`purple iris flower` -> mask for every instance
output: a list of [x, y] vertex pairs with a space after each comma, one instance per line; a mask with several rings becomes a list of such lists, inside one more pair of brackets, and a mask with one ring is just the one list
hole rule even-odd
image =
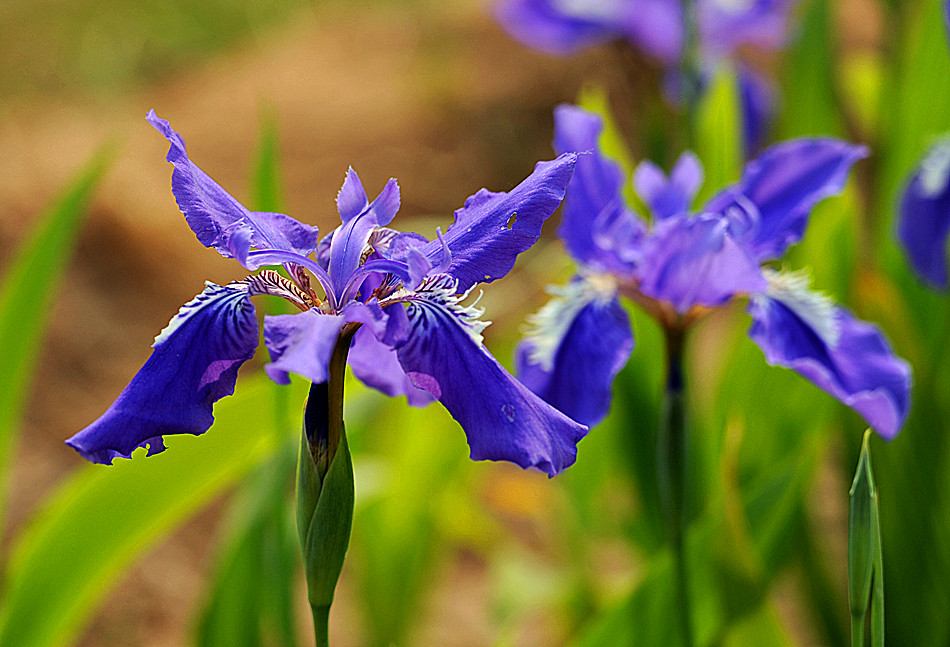
[[753, 323], [748, 334], [763, 350], [769, 364], [790, 367], [862, 415], [879, 434], [889, 439], [899, 431], [908, 411], [911, 376], [908, 364], [894, 355], [881, 332], [809, 288], [807, 276], [763, 266], [802, 238], [812, 206], [843, 189], [851, 165], [867, 155], [866, 148], [831, 139], [799, 139], [777, 144], [747, 165], [739, 182], [720, 191], [694, 216], [689, 208], [704, 176], [700, 164], [690, 152], [683, 155], [668, 176], [651, 162], [642, 162], [633, 176], [634, 186], [653, 216], [650, 224], [625, 205], [620, 192], [625, 179], [620, 167], [597, 150], [602, 124], [600, 117], [573, 106], [560, 106], [555, 113], [555, 147], [557, 151], [592, 151], [578, 158], [576, 172], [568, 188], [559, 236], [580, 267], [574, 279], [529, 320], [530, 331], [517, 350], [518, 373], [527, 386], [573, 418], [592, 426], [603, 418], [609, 409], [611, 382], [633, 351], [633, 335], [619, 296], [627, 296], [654, 316], [668, 330], [684, 330], [710, 309], [745, 296]]
[[[437, 398], [466, 431], [473, 459], [506, 460], [553, 475], [574, 463], [577, 443], [588, 430], [543, 401], [506, 372], [483, 346], [481, 310], [462, 303], [477, 283], [494, 281], [510, 271], [518, 255], [537, 241], [543, 223], [561, 202], [577, 159], [572, 152], [538, 165], [529, 177], [507, 194], [480, 190], [455, 212], [455, 222], [432, 242], [415, 233], [401, 233], [387, 227], [400, 206], [399, 186], [392, 179], [371, 203], [356, 173], [350, 168], [336, 201], [343, 224], [319, 240], [317, 229], [283, 214], [250, 212], [188, 159], [182, 137], [152, 111], [147, 119], [171, 144], [167, 159], [173, 164], [172, 191], [198, 241], [254, 271], [266, 265], [282, 265], [288, 276], [268, 268], [225, 286], [209, 283], [203, 292], [184, 306], [155, 340], [151, 357], [104, 415], [66, 442], [88, 460], [104, 464], [146, 445], [150, 455], [164, 450], [163, 435], [202, 433], [212, 425], [212, 403], [233, 392], [238, 368], [253, 355], [258, 342], [258, 323], [250, 297], [262, 294], [282, 296], [301, 311], [294, 315], [264, 316], [264, 339], [272, 360], [264, 369], [275, 382], [287, 383], [292, 372], [319, 384], [328, 380], [328, 362], [342, 330], [357, 328], [348, 357], [353, 372], [369, 385], [391, 395], [406, 395], [410, 404], [421, 405]], [[319, 284], [323, 298], [311, 287]]]
[[937, 142], [927, 153], [907, 184], [901, 197], [898, 235], [907, 256], [916, 272], [927, 282], [937, 288], [946, 289], [948, 285], [947, 254], [947, 242], [950, 235], [950, 137]]
[[[613, 41], [626, 41], [671, 68], [678, 64], [683, 54], [685, 37], [682, 0], [500, 0], [496, 12], [499, 22], [518, 40], [530, 47], [553, 54], [569, 54], [587, 47]], [[708, 77], [718, 61], [733, 57], [739, 49], [746, 47], [773, 50], [783, 48], [787, 41], [788, 14], [798, 0], [696, 0], [696, 16], [704, 77]], [[762, 144], [775, 110], [774, 90], [767, 79], [746, 65], [738, 65], [738, 75], [743, 115], [746, 152], [757, 151]], [[679, 97], [679, 79], [669, 74], [665, 84], [668, 95]]]

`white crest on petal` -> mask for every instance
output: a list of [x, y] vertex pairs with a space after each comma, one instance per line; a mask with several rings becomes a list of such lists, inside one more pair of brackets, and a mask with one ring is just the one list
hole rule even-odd
[[559, 11], [566, 16], [574, 18], [595, 21], [599, 19], [608, 19], [615, 18], [622, 9], [622, 0], [553, 0], [554, 9]]
[[153, 349], [163, 343], [194, 314], [206, 306], [230, 292], [232, 298], [240, 299], [231, 307], [240, 307], [248, 295], [248, 286], [242, 282], [232, 282], [225, 286], [221, 286], [209, 281], [205, 281], [206, 288], [193, 299], [182, 306], [179, 311], [156, 337], [152, 345]]
[[425, 278], [416, 290], [411, 292], [403, 289], [391, 296], [386, 302], [399, 301], [404, 301], [409, 303], [411, 307], [416, 304], [430, 303], [438, 305], [449, 311], [459, 323], [473, 341], [480, 346], [484, 345], [482, 332], [490, 325], [492, 321], [483, 321], [484, 308], [478, 308], [477, 304], [483, 293], [472, 303], [466, 306], [462, 304], [474, 288], [474, 286], [462, 294], [458, 294], [458, 279], [448, 274], [436, 274]]
[[835, 315], [836, 308], [832, 299], [823, 293], [810, 289], [810, 277], [806, 271], [790, 272], [780, 272], [764, 268], [763, 273], [769, 284], [766, 296], [780, 302], [787, 307], [818, 335], [826, 344], [833, 347], [837, 344], [840, 332]]
[[925, 196], [934, 197], [945, 191], [950, 180], [950, 137], [941, 140], [931, 147], [920, 166], [920, 182]]
[[610, 275], [590, 275], [579, 277], [564, 286], [548, 286], [546, 291], [554, 297], [537, 312], [528, 316], [524, 328], [525, 339], [530, 345], [529, 361], [533, 364], [539, 364], [544, 371], [552, 371], [556, 353], [575, 318], [582, 308], [593, 302], [607, 302], [613, 298], [617, 289], [616, 280]]

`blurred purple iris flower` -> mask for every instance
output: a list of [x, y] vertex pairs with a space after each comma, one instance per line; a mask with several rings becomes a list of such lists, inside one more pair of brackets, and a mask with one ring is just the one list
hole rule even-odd
[[[569, 54], [587, 47], [613, 41], [625, 41], [671, 68], [678, 64], [683, 54], [685, 32], [682, 0], [500, 0], [496, 12], [499, 22], [516, 38], [527, 46], [553, 54]], [[696, 15], [702, 64], [707, 76], [719, 61], [733, 57], [743, 46], [773, 51], [786, 45], [788, 14], [798, 0], [696, 0]], [[738, 65], [738, 74], [744, 121], [745, 147], [750, 152], [757, 150], [762, 144], [775, 108], [774, 92], [768, 80], [745, 65]], [[670, 76], [666, 84], [669, 95], [678, 96], [679, 81]]]
[[[212, 425], [212, 403], [233, 392], [238, 368], [253, 355], [258, 342], [258, 323], [250, 297], [264, 293], [285, 298], [301, 311], [294, 315], [264, 316], [264, 339], [272, 360], [264, 369], [275, 382], [287, 384], [291, 372], [318, 383], [327, 381], [330, 356], [344, 326], [358, 326], [347, 359], [358, 378], [389, 395], [406, 395], [410, 404], [421, 405], [438, 398], [465, 430], [473, 459], [505, 460], [554, 475], [575, 462], [576, 444], [588, 430], [540, 399], [505, 371], [482, 345], [481, 310], [462, 304], [476, 283], [493, 281], [510, 271], [518, 255], [537, 241], [543, 223], [562, 201], [576, 162], [573, 152], [537, 165], [533, 173], [509, 193], [477, 192], [455, 214], [455, 222], [434, 240], [388, 228], [400, 205], [399, 187], [393, 179], [371, 203], [356, 173], [350, 168], [336, 201], [343, 224], [319, 240], [317, 229], [283, 214], [250, 212], [188, 159], [182, 137], [152, 111], [147, 119], [171, 144], [167, 159], [174, 165], [171, 187], [180, 208], [201, 243], [255, 271], [265, 265], [283, 265], [289, 278], [270, 268], [223, 286], [208, 283], [205, 290], [182, 308], [155, 340], [151, 357], [104, 415], [66, 442], [88, 460], [105, 464], [147, 445], [149, 456], [165, 449], [162, 437], [169, 434], [201, 434]], [[321, 299], [311, 285], [313, 277], [326, 297]]]
[[612, 380], [628, 359], [634, 344], [629, 322], [618, 296], [634, 299], [669, 330], [683, 329], [714, 307], [748, 296], [752, 325], [748, 334], [762, 348], [769, 363], [791, 368], [862, 415], [886, 439], [897, 434], [908, 412], [911, 375], [908, 364], [894, 355], [881, 332], [810, 289], [804, 274], [783, 272], [761, 265], [780, 257], [788, 247], [802, 238], [811, 209], [818, 201], [842, 191], [851, 165], [867, 155], [866, 148], [831, 139], [798, 139], [775, 145], [747, 165], [739, 182], [720, 191], [694, 216], [689, 207], [702, 182], [702, 168], [694, 155], [684, 153], [668, 177], [651, 162], [642, 162], [633, 176], [634, 186], [652, 213], [652, 226], [631, 210], [622, 199], [623, 174], [619, 166], [599, 153], [597, 141], [602, 125], [600, 117], [573, 106], [560, 106], [555, 112], [555, 147], [557, 151], [592, 151], [580, 157], [566, 196], [564, 215], [558, 234], [580, 267], [575, 278], [530, 320], [531, 330], [517, 350], [518, 374], [527, 386], [576, 420], [592, 425], [603, 419], [609, 409]]
[[950, 235], [950, 138], [945, 138], [931, 147], [905, 187], [901, 197], [898, 227], [898, 236], [907, 256], [916, 272], [928, 283], [936, 288], [944, 289], [948, 288], [947, 251], [947, 242]]

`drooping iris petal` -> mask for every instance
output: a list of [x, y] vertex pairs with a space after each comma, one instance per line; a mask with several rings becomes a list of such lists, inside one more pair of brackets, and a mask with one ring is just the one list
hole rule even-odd
[[[398, 185], [394, 179], [390, 179], [377, 198], [358, 215], [349, 217], [340, 228], [334, 231], [329, 247], [328, 273], [333, 284], [334, 297], [342, 297], [347, 283], [364, 259], [363, 254], [369, 240], [375, 229], [389, 224], [399, 208], [400, 197]], [[345, 191], [350, 194], [356, 191], [351, 185], [360, 181], [351, 168], [340, 194]], [[344, 203], [352, 201], [348, 197]]]
[[635, 189], [650, 209], [655, 219], [660, 220], [688, 212], [691, 203], [703, 182], [703, 169], [698, 159], [691, 151], [681, 154], [668, 179], [662, 170], [650, 161], [642, 161], [635, 171], [633, 180]]
[[948, 286], [947, 253], [947, 241], [950, 234], [950, 140], [944, 140], [931, 149], [905, 188], [901, 197], [898, 230], [899, 238], [910, 262], [919, 275], [936, 287], [944, 289]]
[[[580, 263], [598, 271], [619, 274], [629, 273], [632, 265], [627, 258], [626, 248], [636, 243], [645, 229], [644, 223], [625, 204], [621, 194], [621, 187], [626, 180], [619, 165], [603, 156], [599, 149], [598, 139], [603, 128], [602, 119], [597, 115], [569, 104], [556, 107], [554, 147], [559, 154], [572, 151], [580, 152], [574, 174], [569, 185], [558, 233], [570, 254]], [[615, 235], [616, 231], [624, 231], [624, 238], [618, 241]]]
[[543, 222], [552, 214], [562, 200], [573, 171], [577, 156], [569, 152], [550, 162], [539, 162], [532, 174], [508, 193], [496, 193], [483, 189], [467, 199], [464, 206], [455, 212], [455, 220], [442, 237], [428, 243], [421, 251], [437, 266], [445, 255], [444, 246], [451, 252], [452, 260], [447, 272], [458, 279], [460, 292], [466, 291], [479, 282], [491, 282], [505, 275], [511, 270], [518, 255], [532, 246], [538, 240]]
[[[347, 361], [355, 376], [368, 386], [374, 388], [391, 397], [406, 395], [409, 405], [419, 407], [432, 403], [433, 398], [429, 392], [416, 387], [400, 365], [394, 349], [378, 340], [369, 328], [363, 327], [356, 332], [349, 350]], [[404, 310], [402, 305], [392, 307]]]
[[858, 320], [842, 308], [835, 308], [833, 314], [836, 336], [832, 344], [784, 302], [760, 294], [750, 301], [749, 311], [754, 321], [748, 334], [762, 348], [769, 363], [793, 369], [860, 414], [875, 431], [885, 438], [893, 438], [898, 432], [908, 412], [910, 397], [911, 374], [909, 366], [894, 354], [882, 334], [875, 326]]
[[727, 222], [717, 217], [680, 215], [659, 222], [652, 233], [644, 239], [642, 247], [643, 258], [637, 272], [640, 292], [652, 298], [671, 303], [678, 312], [685, 313], [694, 305], [717, 306], [740, 294], [762, 292], [767, 285], [759, 266], [730, 235]]
[[279, 384], [290, 384], [289, 372], [305, 377], [316, 384], [328, 381], [328, 366], [341, 329], [346, 322], [344, 316], [323, 314], [314, 309], [291, 315], [264, 316], [264, 339], [271, 356], [271, 363], [265, 365], [265, 371], [272, 380]]
[[721, 214], [731, 222], [731, 232], [760, 262], [780, 257], [787, 247], [801, 239], [811, 210], [818, 202], [843, 190], [851, 165], [868, 155], [868, 149], [839, 140], [800, 138], [775, 145], [747, 165], [739, 182], [713, 197], [703, 211]]
[[227, 258], [237, 258], [240, 254], [238, 247], [246, 254], [248, 245], [262, 249], [274, 249], [306, 256], [316, 249], [318, 241], [317, 227], [306, 225], [285, 214], [249, 211], [198, 167], [188, 159], [183, 138], [152, 110], [146, 118], [171, 144], [167, 158], [174, 166], [172, 177], [172, 190], [181, 211], [200, 242], [207, 247], [212, 247]]
[[246, 285], [239, 283], [220, 286], [208, 282], [206, 289], [182, 308], [155, 340], [152, 355], [106, 412], [97, 421], [65, 441], [89, 461], [110, 464], [116, 456], [129, 457], [135, 448], [148, 446], [150, 455], [164, 451], [163, 436], [173, 434], [203, 434], [213, 423], [212, 406], [219, 398], [233, 393], [238, 367], [253, 356], [258, 340], [258, 325]]
[[534, 330], [521, 343], [516, 352], [516, 374], [525, 386], [571, 418], [592, 427], [602, 420], [610, 409], [612, 380], [629, 359], [634, 343], [629, 320], [614, 291], [604, 291], [588, 280], [576, 279], [533, 317]]
[[465, 430], [474, 460], [507, 460], [525, 468], [534, 467], [552, 476], [572, 464], [576, 457], [576, 444], [586, 433], [586, 429], [546, 403], [506, 372], [481, 344], [480, 329], [484, 326], [475, 319], [472, 311], [459, 305], [454, 280], [444, 275], [439, 275], [425, 282], [414, 298], [408, 302], [409, 334], [404, 342], [395, 347], [399, 361], [416, 386], [427, 390], [442, 403]]

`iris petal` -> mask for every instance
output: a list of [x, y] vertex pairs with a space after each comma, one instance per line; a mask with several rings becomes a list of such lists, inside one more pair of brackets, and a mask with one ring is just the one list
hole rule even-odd
[[944, 141], [933, 148], [910, 180], [901, 197], [898, 230], [899, 239], [911, 263], [920, 276], [936, 287], [945, 289], [948, 283], [947, 256], [947, 241], [950, 234], [950, 141]]
[[[625, 178], [620, 166], [600, 153], [598, 141], [603, 125], [601, 117], [574, 106], [562, 105], [555, 109], [555, 129], [554, 148], [559, 153], [574, 151], [586, 153], [578, 157], [575, 173], [569, 185], [558, 233], [571, 255], [580, 263], [598, 271], [619, 274], [629, 274], [631, 267], [625, 247], [635, 245], [645, 229], [643, 221], [625, 206], [621, 193]], [[622, 240], [614, 240], [614, 231], [625, 231], [627, 236]]]
[[318, 228], [303, 224], [289, 216], [277, 213], [251, 212], [188, 159], [183, 138], [173, 130], [167, 121], [156, 116], [154, 110], [149, 112], [147, 119], [172, 144], [166, 159], [174, 165], [172, 177], [172, 190], [181, 211], [200, 242], [207, 247], [212, 247], [227, 258], [235, 258], [238, 240], [231, 241], [236, 234], [245, 238], [242, 242], [245, 254], [247, 245], [261, 249], [280, 250], [306, 256], [316, 249], [318, 241]]
[[[364, 327], [356, 332], [348, 355], [347, 362], [356, 377], [368, 386], [374, 388], [391, 397], [406, 395], [409, 405], [419, 407], [432, 403], [433, 397], [429, 392], [416, 387], [403, 369], [393, 348], [379, 341], [369, 328]], [[402, 305], [392, 307], [404, 310]]]
[[459, 280], [459, 292], [465, 292], [478, 282], [490, 282], [507, 274], [512, 268], [518, 255], [528, 249], [538, 240], [543, 222], [553, 213], [562, 200], [574, 169], [577, 156], [572, 153], [562, 155], [550, 162], [539, 162], [532, 174], [508, 193], [495, 193], [483, 189], [467, 199], [464, 206], [455, 212], [455, 221], [441, 238], [429, 242], [422, 250], [434, 266], [438, 266], [445, 255], [444, 244], [451, 253], [452, 260], [447, 272]]
[[395, 347], [399, 361], [416, 386], [427, 390], [443, 404], [465, 430], [474, 460], [507, 460], [525, 468], [534, 467], [553, 477], [576, 460], [576, 443], [587, 433], [587, 428], [575, 422], [543, 401], [505, 371], [478, 341], [480, 336], [472, 330], [472, 323], [457, 311], [451, 300], [435, 294], [426, 297], [424, 285], [418, 296], [408, 303], [409, 334], [405, 342]]
[[818, 202], [843, 190], [851, 165], [869, 154], [866, 148], [838, 140], [801, 138], [781, 143], [770, 148], [756, 159], [748, 163], [739, 182], [713, 197], [703, 211], [721, 214], [732, 222], [732, 233], [760, 262], [780, 257], [788, 246], [799, 241], [804, 233], [810, 212]]
[[264, 367], [269, 377], [279, 384], [290, 384], [289, 373], [300, 375], [316, 383], [326, 382], [328, 378], [328, 366], [341, 329], [346, 322], [344, 316], [323, 314], [313, 309], [302, 313], [290, 315], [265, 316], [264, 325], [264, 339], [271, 356], [272, 361]]
[[[629, 319], [615, 294], [603, 295], [589, 289], [585, 290], [581, 290], [554, 300], [547, 305], [547, 330], [540, 321], [536, 334], [521, 341], [516, 354], [517, 376], [528, 388], [571, 418], [592, 427], [602, 420], [610, 409], [612, 380], [630, 357], [634, 344]], [[552, 339], [543, 339], [543, 335], [550, 335]]]
[[173, 434], [203, 434], [213, 423], [212, 406], [219, 398], [233, 393], [238, 368], [253, 355], [258, 339], [258, 326], [253, 305], [248, 298], [247, 286], [237, 283], [221, 287], [209, 282], [205, 290], [181, 309], [155, 341], [152, 355], [107, 411], [95, 422], [66, 441], [85, 458], [93, 462], [110, 464], [116, 456], [129, 457], [134, 449], [148, 445], [150, 455], [164, 451], [162, 436]]
[[641, 162], [635, 171], [633, 181], [638, 194], [650, 208], [656, 221], [688, 212], [691, 203], [703, 181], [703, 169], [697, 157], [689, 151], [682, 154], [668, 177], [656, 165], [649, 161]]
[[889, 439], [897, 434], [907, 414], [910, 401], [911, 370], [905, 361], [894, 355], [882, 333], [874, 326], [855, 318], [843, 308], [835, 308], [833, 312], [836, 336], [833, 344], [782, 301], [761, 295], [750, 300], [749, 311], [754, 321], [748, 334], [762, 348], [769, 363], [793, 369], [831, 395], [857, 412], [882, 436]]
[[638, 269], [639, 288], [642, 293], [654, 299], [671, 303], [678, 312], [684, 313], [695, 305], [718, 306], [737, 295], [764, 291], [766, 284], [758, 265], [740, 245], [730, 236], [727, 223], [719, 217], [682, 215], [659, 222], [652, 233], [644, 239], [642, 262]]

